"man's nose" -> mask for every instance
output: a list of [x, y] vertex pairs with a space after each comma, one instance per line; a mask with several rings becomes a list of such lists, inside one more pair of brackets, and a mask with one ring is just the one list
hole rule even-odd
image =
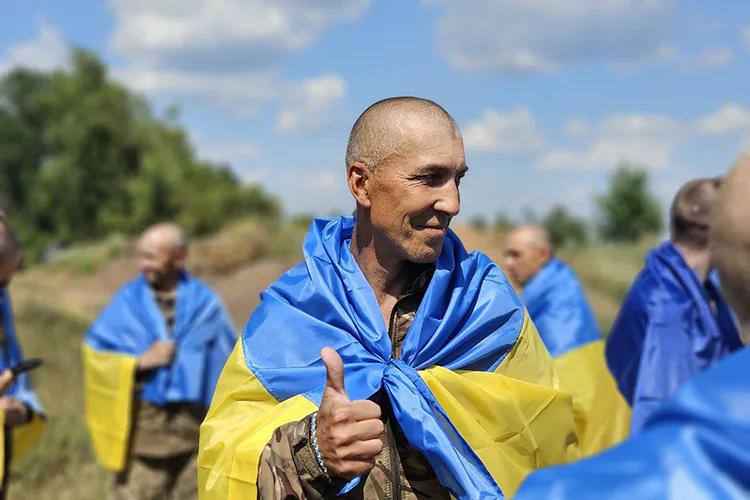
[[456, 216], [460, 211], [460, 196], [458, 186], [453, 182], [447, 182], [440, 190], [439, 200], [435, 205], [435, 209], [452, 217]]

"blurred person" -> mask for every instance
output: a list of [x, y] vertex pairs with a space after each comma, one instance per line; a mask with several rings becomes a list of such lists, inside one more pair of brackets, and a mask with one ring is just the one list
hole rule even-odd
[[10, 466], [24, 455], [43, 433], [46, 416], [45, 412], [31, 385], [28, 373], [22, 373], [15, 377], [9, 369], [24, 359], [16, 333], [11, 301], [8, 289], [21, 261], [21, 250], [16, 237], [4, 213], [0, 212], [0, 394], [1, 420], [0, 433], [3, 443], [3, 452], [0, 456], [0, 474], [2, 474], [2, 488], [0, 498], [7, 498]]
[[606, 491], [606, 498], [616, 500], [622, 499], [659, 500], [667, 498], [742, 499], [750, 497], [750, 357], [750, 288], [750, 226], [746, 223], [750, 215], [750, 154], [736, 162], [717, 194], [711, 211], [708, 249], [721, 281], [721, 290], [727, 302], [736, 313], [744, 346], [683, 383], [669, 399], [646, 417], [641, 432], [624, 443], [595, 457], [564, 467], [555, 467], [532, 473], [518, 491], [516, 500], [544, 498], [551, 500], [568, 500], [599, 499]]
[[305, 260], [265, 291], [222, 375], [209, 414], [202, 426], [199, 458], [200, 490], [203, 499], [253, 498], [272, 499], [304, 498], [395, 499], [499, 498], [512, 493], [525, 475], [533, 468], [575, 460], [578, 453], [570, 396], [557, 389], [551, 360], [526, 312], [499, 267], [479, 252], [468, 254], [448, 225], [459, 210], [459, 182], [467, 171], [462, 136], [453, 118], [434, 102], [411, 97], [385, 99], [369, 107], [353, 125], [346, 153], [348, 187], [357, 204], [356, 216], [314, 220], [304, 243]]
[[606, 355], [609, 368], [615, 378], [620, 392], [630, 406], [630, 434], [638, 433], [649, 415], [675, 392], [681, 384], [739, 348], [741, 344], [735, 318], [712, 275], [712, 257], [709, 241], [711, 213], [719, 198], [720, 179], [695, 179], [683, 185], [674, 198], [670, 210], [670, 239], [646, 254], [645, 266], [635, 279], [626, 296], [607, 340]]
[[232, 322], [219, 296], [204, 283], [188, 274], [184, 267], [188, 249], [184, 233], [176, 225], [164, 223], [148, 228], [138, 240], [140, 275], [124, 285], [86, 333], [83, 348], [87, 424], [98, 460], [107, 468], [116, 473], [115, 498], [123, 499], [197, 498], [196, 460], [200, 425], [210, 404], [216, 382], [237, 338]]
[[[561, 388], [573, 396], [577, 432], [582, 443], [584, 455], [599, 450], [595, 447], [590, 451], [584, 438], [587, 431], [600, 433], [605, 429], [609, 434], [611, 422], [607, 414], [610, 407], [609, 400], [600, 398], [595, 401], [594, 395], [601, 371], [606, 370], [603, 350], [604, 344], [595, 316], [574, 270], [557, 256], [548, 231], [540, 225], [531, 224], [518, 227], [508, 234], [504, 251], [505, 270], [516, 284], [522, 287], [522, 300], [543, 342], [553, 359]], [[594, 411], [594, 405], [605, 406], [601, 411]], [[589, 426], [600, 426], [599, 431], [589, 430]]]

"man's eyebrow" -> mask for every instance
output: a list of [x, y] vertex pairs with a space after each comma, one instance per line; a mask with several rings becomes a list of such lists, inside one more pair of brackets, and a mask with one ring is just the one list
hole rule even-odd
[[457, 170], [452, 166], [447, 165], [443, 164], [429, 164], [419, 168], [418, 174], [433, 173], [448, 171], [452, 171], [456, 170], [458, 174], [465, 174], [470, 168], [465, 164], [461, 165]]

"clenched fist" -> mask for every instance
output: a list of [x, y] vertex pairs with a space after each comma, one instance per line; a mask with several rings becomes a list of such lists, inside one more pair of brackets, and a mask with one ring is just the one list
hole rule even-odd
[[172, 341], [163, 341], [161, 342], [155, 342], [147, 352], [140, 356], [138, 363], [138, 369], [141, 371], [147, 371], [168, 366], [172, 362], [175, 352], [175, 343]]
[[319, 446], [325, 466], [332, 475], [349, 480], [367, 473], [375, 466], [375, 459], [384, 447], [381, 437], [384, 430], [384, 423], [380, 420], [381, 410], [378, 404], [368, 400], [350, 401], [346, 392], [344, 382], [344, 366], [341, 358], [336, 351], [330, 348], [324, 348], [320, 354], [326, 367], [327, 377], [326, 385], [318, 412], [317, 437]]

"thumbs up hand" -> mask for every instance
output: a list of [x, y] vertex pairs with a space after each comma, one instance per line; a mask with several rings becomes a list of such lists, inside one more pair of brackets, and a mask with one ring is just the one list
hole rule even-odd
[[384, 447], [381, 437], [384, 430], [384, 423], [380, 420], [381, 410], [377, 403], [367, 400], [350, 401], [344, 387], [344, 367], [342, 359], [335, 350], [327, 347], [321, 351], [322, 360], [326, 367], [327, 379], [318, 414], [317, 434], [318, 444], [326, 467], [331, 474], [349, 480], [367, 473], [375, 466], [375, 459]]

